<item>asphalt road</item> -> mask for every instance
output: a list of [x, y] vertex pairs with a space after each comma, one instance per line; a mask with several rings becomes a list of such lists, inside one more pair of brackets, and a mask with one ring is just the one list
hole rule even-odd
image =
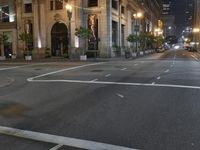
[[[0, 134], [6, 126], [9, 130], [0, 135], [0, 150], [49, 150], [53, 148], [60, 150], [76, 150], [83, 149], [92, 145], [94, 149], [111, 149], [111, 145], [116, 149], [129, 148], [143, 150], [200, 150], [200, 144], [200, 54], [188, 52], [184, 50], [171, 50], [163, 53], [159, 53], [132, 60], [122, 60], [98, 63], [86, 62], [64, 62], [28, 63], [0, 63]], [[63, 137], [72, 138], [76, 141], [64, 140], [70, 143], [66, 146], [52, 141], [52, 139], [60, 140]], [[45, 138], [52, 135], [57, 136], [44, 142]], [[20, 129], [20, 132], [10, 132], [11, 129], [15, 130]], [[77, 140], [83, 140], [80, 146]], [[17, 137], [23, 133], [22, 138]], [[75, 148], [71, 145], [79, 145]], [[23, 130], [27, 131], [25, 136]], [[44, 136], [41, 134], [49, 134]], [[30, 136], [34, 138], [30, 140]]]

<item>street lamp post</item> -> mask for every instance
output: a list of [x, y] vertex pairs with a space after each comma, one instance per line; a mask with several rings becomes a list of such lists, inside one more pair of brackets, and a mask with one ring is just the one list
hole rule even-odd
[[138, 13], [133, 14], [133, 16], [135, 19], [136, 23], [135, 27], [136, 37], [137, 38], [136, 41], [136, 53], [138, 53], [138, 33], [140, 29], [140, 26], [138, 22], [140, 18], [141, 19], [143, 16], [144, 15], [140, 12], [136, 12]]
[[68, 49], [71, 54], [71, 25], [72, 11], [72, 6], [70, 4], [66, 4], [66, 6], [65, 6], [67, 11], [68, 21]]
[[197, 43], [196, 34], [200, 32], [200, 29], [198, 28], [194, 28], [193, 30], [194, 36], [195, 48], [196, 51], [197, 49]]

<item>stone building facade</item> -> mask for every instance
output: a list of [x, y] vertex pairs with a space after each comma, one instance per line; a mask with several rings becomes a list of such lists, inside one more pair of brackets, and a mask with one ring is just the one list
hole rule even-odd
[[[23, 56], [24, 43], [17, 38], [22, 33], [29, 33], [33, 34], [33, 48], [34, 46], [33, 55], [35, 57], [44, 57], [47, 50], [49, 50], [51, 56], [61, 56], [64, 54], [71, 54], [76, 53], [78, 48], [86, 44], [88, 52], [96, 52], [99, 57], [113, 57], [116, 55], [115, 50], [116, 47], [125, 47], [131, 45], [126, 41], [126, 37], [130, 34], [135, 32], [136, 19], [132, 15], [137, 12], [142, 12], [144, 17], [140, 21], [140, 32], [147, 32], [154, 33], [155, 28], [158, 28], [158, 21], [161, 17], [161, 1], [159, 0], [109, 0], [15, 0], [14, 4], [16, 13], [13, 28], [13, 44], [13, 52], [19, 57]], [[75, 35], [75, 29], [80, 27], [80, 26], [88, 28], [92, 31], [93, 38], [86, 43], [82, 40], [77, 38]], [[68, 2], [72, 7], [72, 18], [70, 23], [65, 6]], [[69, 50], [69, 40], [71, 42], [71, 46]], [[69, 23], [71, 25], [71, 29], [69, 32]], [[1, 33], [1, 26], [0, 31]]]

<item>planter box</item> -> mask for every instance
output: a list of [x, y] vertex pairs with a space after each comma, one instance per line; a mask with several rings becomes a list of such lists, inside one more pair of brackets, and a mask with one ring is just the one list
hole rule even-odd
[[86, 61], [87, 59], [87, 55], [80, 55], [80, 60], [82, 61]]
[[144, 55], [144, 51], [143, 53], [141, 50], [140, 55]]
[[6, 57], [4, 56], [0, 56], [0, 60], [6, 60]]
[[12, 59], [16, 59], [16, 55], [12, 55], [11, 57]]
[[32, 56], [25, 56], [25, 60], [30, 61], [32, 60]]
[[132, 53], [132, 57], [137, 57], [137, 53]]

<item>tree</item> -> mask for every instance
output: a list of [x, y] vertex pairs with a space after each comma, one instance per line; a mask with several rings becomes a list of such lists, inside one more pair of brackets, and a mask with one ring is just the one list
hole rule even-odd
[[162, 46], [163, 42], [164, 42], [164, 40], [162, 36], [156, 36], [154, 40], [156, 45], [156, 49], [157, 48], [159, 47]]
[[24, 54], [27, 55], [31, 55], [32, 54], [33, 46], [33, 35], [29, 33], [21, 33], [19, 36], [19, 40], [23, 42], [24, 42]]
[[131, 34], [127, 37], [127, 41], [133, 44], [137, 42], [138, 42], [139, 38], [136, 34]]
[[84, 39], [85, 40], [84, 49], [82, 50], [83, 56], [86, 49], [86, 45], [88, 39], [89, 40], [92, 36], [92, 31], [90, 29], [83, 27], [79, 27], [81, 28], [76, 28], [75, 31], [75, 36], [76, 36], [81, 39]]

